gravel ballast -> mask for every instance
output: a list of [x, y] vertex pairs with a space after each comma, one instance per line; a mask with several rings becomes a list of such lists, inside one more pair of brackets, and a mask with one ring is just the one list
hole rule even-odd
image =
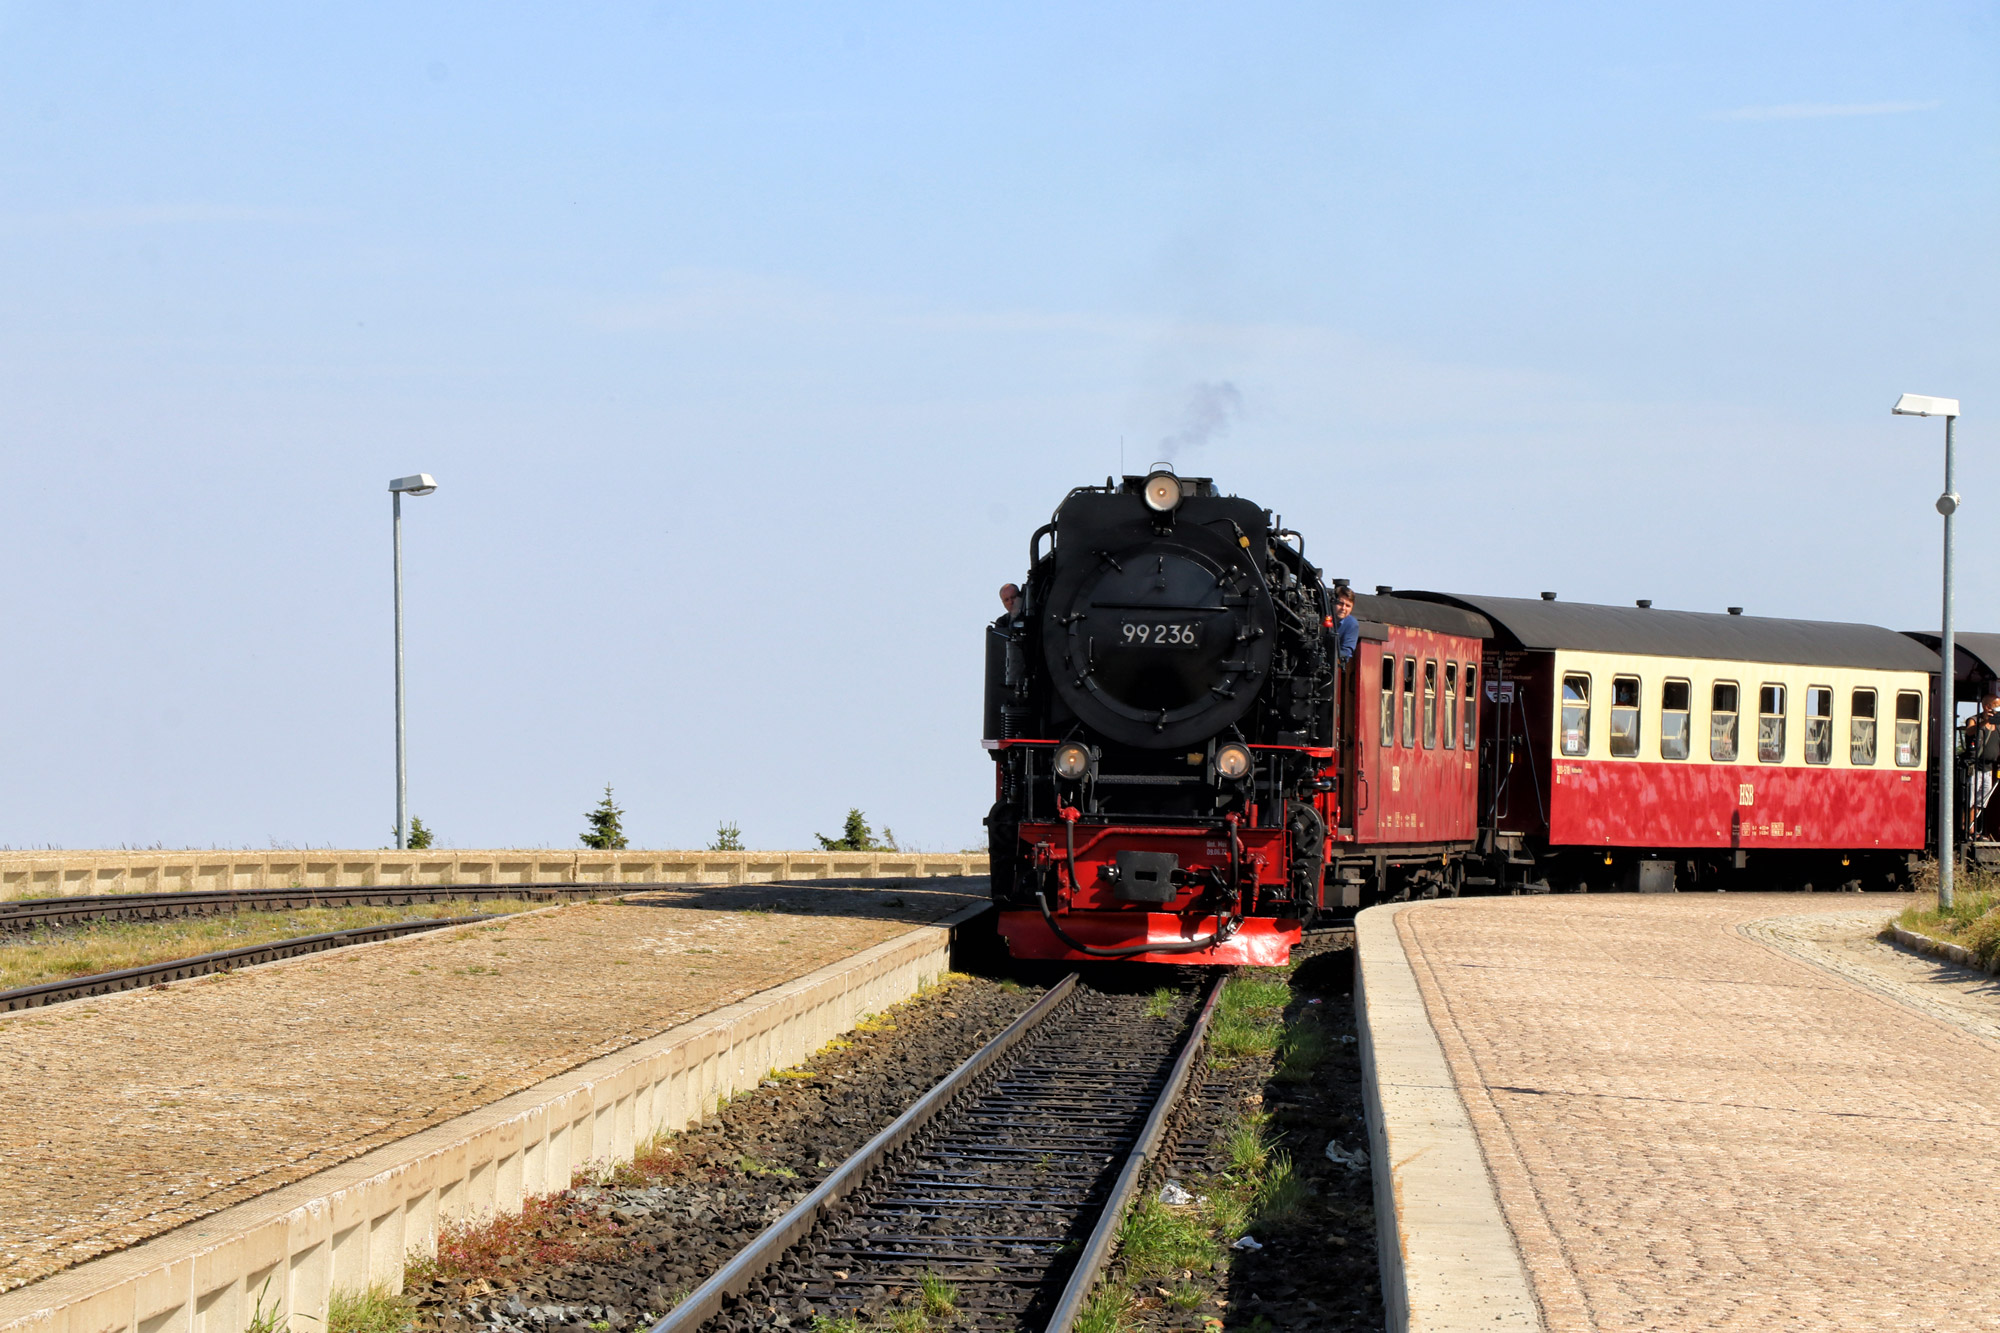
[[496, 1224], [498, 1239], [446, 1237], [437, 1266], [415, 1269], [406, 1289], [420, 1330], [465, 1333], [475, 1330], [595, 1333], [644, 1327], [698, 1285], [928, 1089], [1018, 1017], [1041, 993], [1038, 989], [979, 979], [958, 978], [891, 1010], [795, 1069], [782, 1072], [729, 1103], [713, 1121], [671, 1139], [646, 1170], [606, 1184], [585, 1184]]

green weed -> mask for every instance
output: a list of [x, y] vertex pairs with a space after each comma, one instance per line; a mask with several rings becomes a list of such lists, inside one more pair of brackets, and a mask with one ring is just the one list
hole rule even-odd
[[1173, 1210], [1150, 1195], [1142, 1199], [1127, 1216], [1120, 1232], [1120, 1257], [1129, 1275], [1138, 1281], [1157, 1279], [1188, 1270], [1207, 1269], [1223, 1258], [1223, 1252], [1202, 1217], [1191, 1210]]
[[811, 1333], [862, 1333], [862, 1324], [858, 1318], [851, 1316], [832, 1318], [816, 1315], [811, 1323]]
[[1254, 1176], [1264, 1168], [1269, 1155], [1270, 1147], [1266, 1132], [1268, 1117], [1261, 1114], [1249, 1114], [1241, 1118], [1228, 1134], [1224, 1142], [1225, 1152], [1233, 1172], [1240, 1176]]
[[415, 1307], [404, 1295], [391, 1292], [385, 1283], [377, 1282], [358, 1290], [337, 1290], [332, 1293], [326, 1326], [328, 1333], [396, 1333], [409, 1325], [415, 1314]]
[[1158, 1018], [1172, 1018], [1176, 1008], [1176, 996], [1169, 988], [1161, 987], [1153, 992], [1148, 1001], [1146, 1012], [1149, 1017]]
[[1308, 1083], [1330, 1049], [1330, 1042], [1323, 1028], [1315, 1020], [1296, 1020], [1285, 1027], [1278, 1049], [1278, 1065], [1274, 1076], [1278, 1081], [1292, 1083]]
[[1077, 1333], [1121, 1333], [1129, 1327], [1130, 1293], [1121, 1286], [1107, 1283], [1099, 1286], [1087, 1300], [1073, 1327]]
[[1283, 1225], [1299, 1220], [1311, 1191], [1305, 1180], [1297, 1174], [1291, 1156], [1283, 1151], [1274, 1151], [1269, 1155], [1262, 1177], [1257, 1183], [1255, 1193], [1255, 1218], [1260, 1224]]
[[933, 1274], [926, 1274], [920, 1279], [922, 1310], [930, 1318], [947, 1319], [956, 1316], [959, 1293], [956, 1286]]

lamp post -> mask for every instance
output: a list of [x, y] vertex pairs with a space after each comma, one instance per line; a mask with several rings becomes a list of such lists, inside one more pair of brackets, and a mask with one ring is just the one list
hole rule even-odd
[[401, 500], [405, 494], [416, 496], [428, 495], [437, 488], [431, 475], [421, 473], [392, 480], [388, 485], [392, 496], [392, 525], [394, 584], [394, 667], [396, 779], [396, 843], [398, 851], [406, 849], [408, 834], [406, 780], [406, 755], [402, 575]]
[[1892, 410], [1892, 414], [1945, 417], [1945, 485], [1935, 507], [1943, 518], [1943, 546], [1940, 689], [1944, 697], [1942, 715], [1946, 724], [1942, 730], [1943, 753], [1939, 758], [1939, 905], [1942, 910], [1952, 908], [1956, 806], [1954, 789], [1957, 752], [1955, 645], [1953, 619], [1953, 519], [1961, 497], [1954, 491], [1955, 423], [1960, 411], [1959, 400], [1907, 393], [1900, 396]]

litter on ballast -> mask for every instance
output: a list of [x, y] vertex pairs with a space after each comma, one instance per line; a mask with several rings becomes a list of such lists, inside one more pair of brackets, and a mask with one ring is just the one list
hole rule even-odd
[[1365, 1149], [1357, 1148], [1350, 1151], [1341, 1147], [1336, 1140], [1329, 1140], [1324, 1154], [1329, 1162], [1355, 1170], [1367, 1169], [1368, 1163], [1368, 1156]]
[[1233, 1243], [1231, 1249], [1243, 1251], [1257, 1251], [1265, 1248], [1253, 1237], [1246, 1234]]
[[1158, 1198], [1162, 1204], [1170, 1206], [1183, 1206], [1195, 1203], [1195, 1196], [1176, 1181], [1168, 1180], [1159, 1191]]

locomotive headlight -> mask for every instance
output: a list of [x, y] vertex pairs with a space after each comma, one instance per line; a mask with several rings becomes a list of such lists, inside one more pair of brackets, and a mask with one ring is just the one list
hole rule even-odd
[[1089, 751], [1084, 745], [1071, 741], [1057, 747], [1054, 758], [1054, 769], [1057, 776], [1068, 781], [1079, 781], [1087, 774], [1089, 766]]
[[1152, 472], [1147, 476], [1143, 489], [1143, 497], [1148, 507], [1157, 513], [1168, 513], [1176, 509], [1182, 500], [1181, 482], [1172, 471], [1162, 469]]
[[1253, 758], [1247, 747], [1236, 743], [1228, 743], [1217, 749], [1215, 762], [1217, 775], [1228, 780], [1240, 780], [1250, 772]]

